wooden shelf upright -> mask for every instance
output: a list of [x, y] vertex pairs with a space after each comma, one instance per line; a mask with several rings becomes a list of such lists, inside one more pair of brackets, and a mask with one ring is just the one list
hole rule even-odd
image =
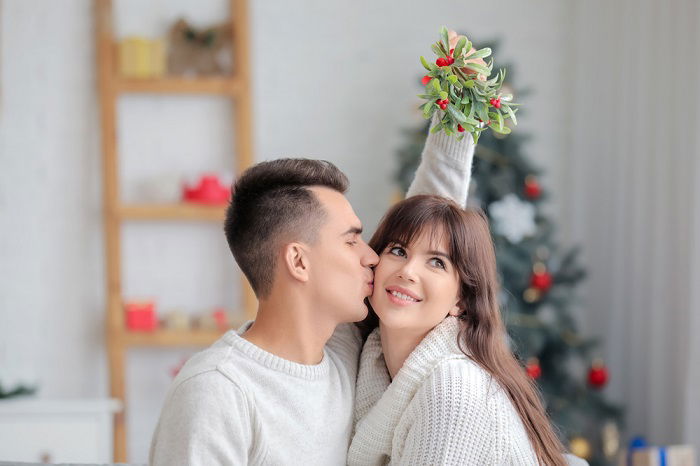
[[[114, 462], [127, 462], [125, 412], [128, 408], [125, 390], [126, 351], [131, 347], [162, 347], [207, 346], [221, 336], [220, 332], [196, 330], [186, 331], [160, 330], [149, 333], [128, 332], [125, 326], [121, 279], [121, 224], [126, 221], [189, 221], [222, 222], [225, 209], [184, 204], [122, 204], [119, 194], [116, 102], [119, 96], [125, 94], [212, 94], [231, 99], [233, 105], [235, 145], [234, 170], [238, 174], [253, 163], [250, 73], [249, 75], [248, 16], [246, 0], [230, 0], [230, 20], [233, 26], [233, 52], [235, 68], [231, 76], [192, 78], [167, 77], [155, 79], [134, 79], [121, 77], [116, 65], [117, 45], [113, 33], [112, 0], [96, 0], [97, 59], [100, 109], [104, 223], [107, 303], [105, 328], [108, 353], [111, 397], [121, 400], [125, 410], [116, 415], [114, 428]], [[255, 297], [245, 278], [241, 275], [244, 314], [248, 319], [254, 316], [257, 305]]]

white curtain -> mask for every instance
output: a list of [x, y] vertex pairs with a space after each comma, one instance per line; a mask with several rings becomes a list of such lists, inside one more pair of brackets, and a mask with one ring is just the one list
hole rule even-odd
[[571, 109], [571, 151], [566, 155], [569, 186], [568, 240], [582, 244], [590, 275], [584, 288], [585, 305], [580, 309], [586, 332], [602, 336], [605, 345], [601, 352], [610, 367], [611, 379], [607, 392], [627, 406], [628, 434], [643, 434], [656, 444], [693, 443], [700, 453], [700, 307], [700, 170], [698, 141], [700, 93], [699, 73], [700, 45], [698, 30], [700, 10], [697, 0], [589, 0], [572, 6], [571, 101], [561, 103]]

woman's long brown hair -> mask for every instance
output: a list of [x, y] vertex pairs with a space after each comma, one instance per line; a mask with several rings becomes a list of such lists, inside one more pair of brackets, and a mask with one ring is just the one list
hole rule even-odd
[[[536, 385], [526, 373], [507, 345], [505, 328], [501, 315], [497, 298], [499, 288], [494, 247], [485, 213], [477, 209], [463, 209], [452, 201], [439, 196], [427, 195], [418, 195], [397, 203], [386, 213], [369, 244], [380, 256], [388, 245], [394, 243], [409, 245], [423, 233], [447, 239], [450, 259], [457, 270], [460, 283], [460, 308], [462, 312], [459, 318], [461, 329], [458, 342], [460, 349], [494, 378], [508, 395], [524, 426], [540, 464], [562, 466], [567, 464], [563, 456], [564, 448], [554, 431], [546, 413]], [[369, 307], [371, 312], [361, 326], [366, 333], [378, 325], [377, 315]]]

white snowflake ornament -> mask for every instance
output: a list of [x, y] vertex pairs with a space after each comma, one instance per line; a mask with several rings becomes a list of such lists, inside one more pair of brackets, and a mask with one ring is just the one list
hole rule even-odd
[[532, 235], [536, 232], [535, 217], [535, 209], [532, 204], [521, 200], [514, 194], [509, 194], [500, 200], [492, 203], [489, 207], [489, 211], [492, 219], [494, 228], [496, 232], [506, 237], [510, 242], [515, 244], [520, 242], [524, 238]]

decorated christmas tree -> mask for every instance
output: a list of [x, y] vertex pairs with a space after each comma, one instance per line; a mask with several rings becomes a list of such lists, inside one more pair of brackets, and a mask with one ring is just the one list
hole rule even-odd
[[[549, 194], [540, 184], [541, 171], [532, 164], [524, 152], [528, 136], [517, 131], [481, 131], [476, 149], [468, 205], [483, 208], [490, 221], [502, 286], [501, 303], [504, 320], [507, 325], [512, 348], [523, 363], [523, 368], [537, 383], [542, 393], [548, 412], [564, 443], [572, 453], [589, 461], [592, 466], [613, 463], [620, 447], [621, 408], [607, 401], [601, 391], [606, 385], [609, 375], [606, 367], [599, 357], [600, 347], [596, 340], [582, 336], [577, 328], [574, 309], [585, 309], [577, 293], [577, 287], [585, 277], [586, 273], [579, 260], [580, 249], [561, 247], [556, 241], [554, 224], [541, 209]], [[399, 166], [395, 178], [405, 193], [417, 166], [427, 131], [427, 124], [406, 132], [407, 142], [398, 152]], [[508, 72], [502, 91], [520, 99], [526, 94], [512, 91], [513, 69], [505, 65]], [[427, 88], [431, 85], [430, 76], [424, 76], [421, 82]]]

